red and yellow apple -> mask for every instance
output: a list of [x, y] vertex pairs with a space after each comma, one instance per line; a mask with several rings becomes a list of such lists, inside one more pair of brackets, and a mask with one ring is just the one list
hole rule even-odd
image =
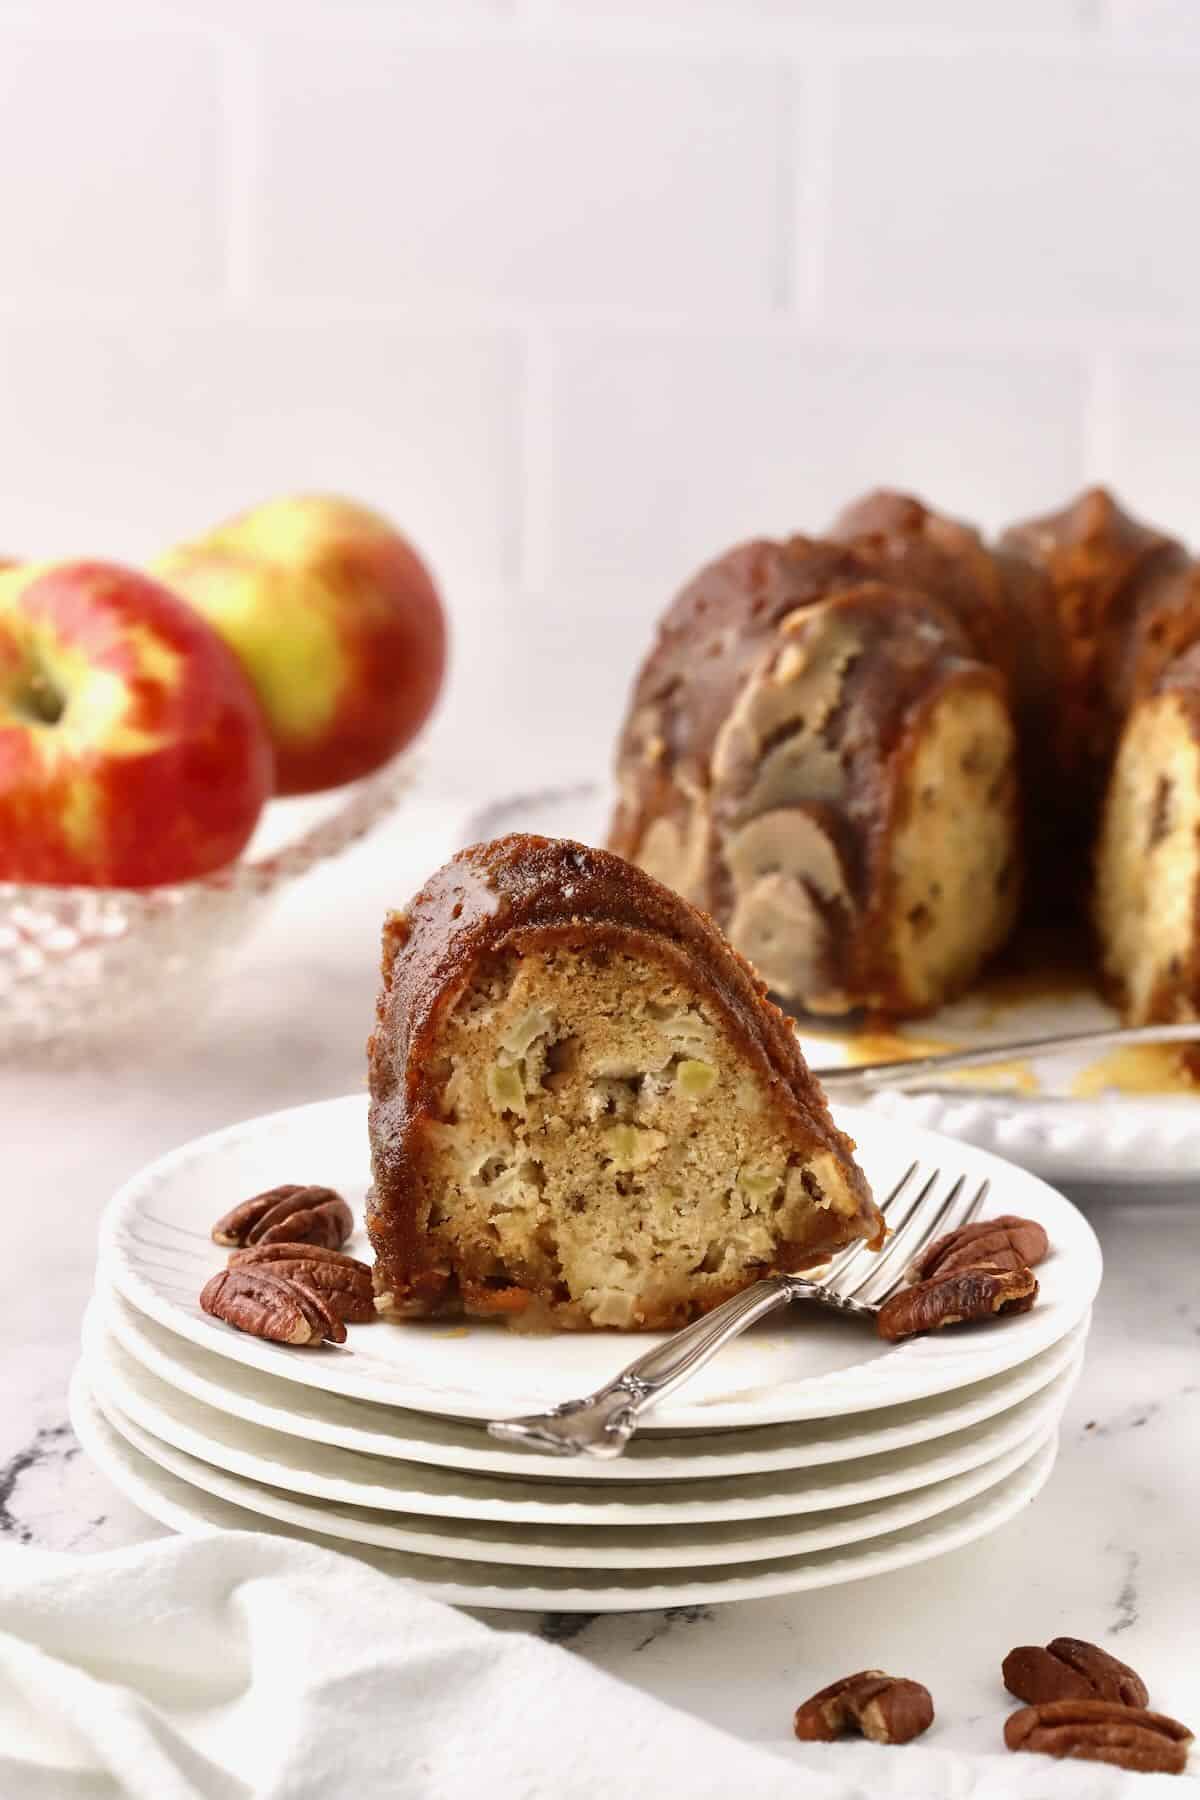
[[446, 653], [445, 619], [433, 579], [414, 550], [386, 519], [347, 500], [324, 496], [294, 496], [263, 504], [168, 552], [155, 566], [155, 574], [194, 605], [235, 651], [250, 677], [269, 725], [276, 757], [276, 791], [284, 795], [312, 792], [356, 779], [384, 764], [413, 738], [432, 710], [442, 682]]
[[201, 876], [234, 860], [248, 840], [274, 782], [270, 740], [250, 683], [229, 647], [187, 603], [144, 575], [114, 565], [81, 561], [49, 565], [20, 565], [0, 572], [0, 878], [41, 883], [141, 887]]

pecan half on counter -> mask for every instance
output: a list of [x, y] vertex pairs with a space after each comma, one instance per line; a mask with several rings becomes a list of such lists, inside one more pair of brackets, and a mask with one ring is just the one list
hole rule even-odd
[[926, 1732], [935, 1717], [930, 1691], [916, 1681], [891, 1676], [879, 1670], [867, 1670], [845, 1677], [816, 1693], [798, 1708], [794, 1717], [795, 1736], [803, 1741], [831, 1742], [853, 1730], [880, 1744], [903, 1744]]
[[1001, 1668], [1004, 1685], [1015, 1697], [1031, 1705], [1061, 1700], [1097, 1699], [1140, 1708], [1148, 1706], [1148, 1689], [1137, 1672], [1099, 1647], [1071, 1637], [1057, 1637], [1045, 1646], [1016, 1646], [1005, 1658]]
[[207, 1313], [244, 1332], [260, 1338], [291, 1345], [315, 1345], [327, 1341], [339, 1344], [346, 1341], [346, 1328], [323, 1295], [299, 1280], [280, 1274], [265, 1266], [245, 1266], [220, 1270], [206, 1284], [200, 1295], [200, 1306]]
[[1035, 1752], [1055, 1757], [1098, 1761], [1112, 1764], [1127, 1771], [1179, 1773], [1185, 1768], [1192, 1733], [1175, 1719], [1145, 1709], [1097, 1699], [1063, 1700], [1024, 1707], [1010, 1716], [1004, 1727], [1005, 1743], [1010, 1750]]
[[976, 1266], [952, 1274], [937, 1276], [900, 1290], [884, 1303], [875, 1319], [879, 1335], [890, 1341], [949, 1325], [987, 1318], [1000, 1314], [1026, 1312], [1031, 1308], [1038, 1294], [1038, 1281], [1028, 1268], [1006, 1269]]
[[351, 1237], [354, 1221], [348, 1205], [336, 1191], [322, 1186], [283, 1184], [246, 1200], [216, 1221], [211, 1234], [215, 1244], [238, 1247], [279, 1242], [318, 1244], [336, 1250]]
[[232, 1269], [251, 1267], [265, 1268], [276, 1274], [297, 1280], [320, 1294], [333, 1312], [344, 1323], [367, 1323], [377, 1318], [371, 1267], [342, 1251], [310, 1243], [275, 1242], [256, 1245], [235, 1251], [229, 1256], [228, 1267]]
[[994, 1219], [966, 1224], [933, 1241], [909, 1267], [907, 1274], [910, 1282], [916, 1283], [979, 1266], [1010, 1270], [1033, 1267], [1045, 1259], [1049, 1249], [1047, 1234], [1038, 1222], [1011, 1215], [1003, 1215]]

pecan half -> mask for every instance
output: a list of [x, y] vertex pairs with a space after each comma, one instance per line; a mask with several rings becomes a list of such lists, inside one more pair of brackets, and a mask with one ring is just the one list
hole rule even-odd
[[283, 1242], [255, 1245], [235, 1251], [229, 1257], [228, 1268], [267, 1267], [274, 1272], [300, 1281], [320, 1294], [341, 1321], [345, 1323], [368, 1323], [376, 1318], [372, 1272], [370, 1266], [342, 1252], [319, 1245]]
[[996, 1314], [1029, 1311], [1038, 1295], [1038, 1282], [1029, 1269], [1007, 1270], [980, 1266], [932, 1279], [901, 1289], [884, 1303], [875, 1319], [879, 1336], [891, 1341], [948, 1325], [988, 1318]]
[[1058, 1637], [1044, 1646], [1017, 1646], [1005, 1658], [1001, 1669], [1005, 1687], [1015, 1696], [1031, 1705], [1058, 1700], [1097, 1699], [1140, 1708], [1147, 1707], [1149, 1695], [1145, 1683], [1133, 1669], [1094, 1644], [1068, 1637]]
[[1049, 1249], [1047, 1234], [1038, 1222], [1011, 1215], [1003, 1215], [989, 1221], [980, 1221], [962, 1226], [932, 1242], [910, 1266], [907, 1273], [908, 1280], [915, 1283], [939, 1275], [948, 1275], [980, 1264], [1002, 1269], [1031, 1268], [1043, 1260]]
[[922, 1684], [905, 1678], [895, 1678], [879, 1670], [867, 1670], [845, 1677], [816, 1693], [799, 1707], [794, 1716], [795, 1736], [804, 1741], [832, 1741], [854, 1729], [876, 1743], [904, 1744], [926, 1731], [934, 1719], [932, 1696]]
[[280, 1241], [311, 1243], [337, 1249], [352, 1235], [353, 1217], [343, 1198], [329, 1187], [284, 1184], [246, 1200], [218, 1220], [211, 1233], [214, 1242], [224, 1246], [239, 1246]]
[[1022, 1708], [1008, 1718], [1003, 1731], [1008, 1749], [1110, 1763], [1128, 1771], [1180, 1773], [1185, 1768], [1192, 1733], [1176, 1720], [1144, 1709], [1096, 1699], [1060, 1700]]
[[255, 1337], [295, 1345], [318, 1344], [326, 1339], [338, 1344], [346, 1341], [346, 1326], [338, 1319], [323, 1296], [303, 1282], [260, 1267], [222, 1269], [207, 1282], [199, 1297], [202, 1310]]
[[231, 1250], [227, 1260], [228, 1268], [300, 1258], [313, 1262], [352, 1263], [361, 1268], [368, 1267], [343, 1250], [303, 1241], [273, 1241]]

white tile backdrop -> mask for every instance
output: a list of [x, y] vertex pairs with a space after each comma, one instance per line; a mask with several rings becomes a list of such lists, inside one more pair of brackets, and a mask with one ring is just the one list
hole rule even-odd
[[1200, 540], [1200, 4], [1195, 0], [241, 0], [0, 0], [0, 549], [139, 556], [229, 510], [291, 486], [337, 487], [385, 506], [420, 544], [440, 575], [456, 624], [455, 674], [434, 743], [447, 766], [486, 785], [574, 776], [603, 764], [631, 669], [669, 592], [700, 559], [743, 534], [816, 526], [863, 485], [896, 480], [989, 523], [1063, 499], [1086, 479], [1112, 477], [1137, 505]]

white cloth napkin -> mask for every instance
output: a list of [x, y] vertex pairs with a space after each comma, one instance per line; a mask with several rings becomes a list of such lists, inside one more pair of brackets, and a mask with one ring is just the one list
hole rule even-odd
[[197, 1539], [169, 1538], [107, 1554], [80, 1557], [16, 1547], [0, 1550], [0, 1795], [10, 1800], [412, 1800], [696, 1800], [707, 1796], [839, 1800], [1103, 1800], [1159, 1782], [1091, 1764], [1056, 1764], [1034, 1755], [970, 1757], [921, 1746], [889, 1750], [849, 1739], [828, 1747], [788, 1743], [784, 1720], [777, 1750], [748, 1745], [594, 1670], [576, 1654], [520, 1632], [500, 1632], [428, 1599], [369, 1565], [322, 1548], [264, 1534], [224, 1532]]

